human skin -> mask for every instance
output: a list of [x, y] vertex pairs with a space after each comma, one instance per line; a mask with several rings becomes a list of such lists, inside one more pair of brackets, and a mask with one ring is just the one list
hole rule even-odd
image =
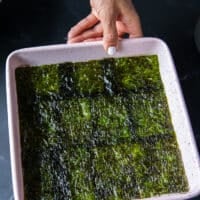
[[131, 0], [90, 0], [91, 9], [91, 13], [71, 28], [68, 34], [68, 43], [72, 43], [88, 41], [103, 40], [103, 45], [105, 50], [110, 54], [114, 54], [117, 48], [119, 39], [123, 37], [124, 34], [129, 34], [129, 37], [132, 38], [140, 37], [143, 35], [139, 17], [135, 8]]

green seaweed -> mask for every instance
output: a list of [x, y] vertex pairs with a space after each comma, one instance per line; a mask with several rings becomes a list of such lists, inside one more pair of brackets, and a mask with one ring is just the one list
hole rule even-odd
[[48, 137], [55, 136], [56, 133], [60, 131], [60, 120], [59, 122], [60, 111], [59, 102], [54, 100], [43, 100], [38, 99], [37, 102], [37, 113], [38, 121], [41, 126], [40, 125], [40, 130]]
[[112, 145], [120, 142], [126, 141], [127, 142], [131, 140], [131, 135], [130, 122], [128, 116], [128, 114], [126, 108], [123, 103], [123, 98], [119, 96], [115, 97], [111, 98], [113, 99], [109, 99], [105, 97], [100, 97], [93, 99], [94, 109], [94, 116], [93, 116], [95, 120], [94, 124], [95, 128], [94, 135], [94, 139], [95, 143], [99, 145], [112, 144]]
[[40, 199], [45, 199], [52, 200], [54, 199], [54, 195], [53, 195], [52, 191], [54, 191], [54, 187], [53, 176], [51, 172], [52, 169], [51, 168], [48, 162], [50, 160], [42, 160], [41, 165], [40, 171], [41, 177], [41, 190], [42, 198]]
[[137, 143], [129, 146], [123, 144], [121, 145], [110, 146], [104, 147], [100, 147], [93, 149], [94, 157], [94, 162], [95, 179], [96, 191], [98, 199], [130, 199], [138, 197], [138, 188], [136, 187], [136, 183], [134, 169], [134, 164], [135, 155], [137, 151]]
[[57, 64], [49, 66], [50, 65], [43, 65], [43, 67], [36, 67], [32, 68], [31, 73], [31, 81], [35, 90], [36, 93], [42, 95], [47, 95], [53, 93], [58, 93], [59, 91], [59, 81], [58, 70], [58, 66]]
[[60, 97], [64, 99], [75, 95], [74, 86], [74, 81], [73, 74], [74, 68], [74, 64], [70, 62], [66, 62], [68, 63], [59, 64], [58, 70], [60, 85]]
[[89, 142], [92, 134], [93, 129], [93, 125], [91, 119], [91, 101], [86, 98], [78, 98], [80, 99], [74, 98], [76, 99], [68, 100], [64, 101], [60, 103], [60, 108], [62, 109], [62, 113], [61, 120], [62, 126], [65, 130], [67, 134], [66, 135], [66, 140], [68, 140], [72, 145], [75, 144], [84, 144]]
[[161, 82], [159, 72], [159, 67], [158, 63], [157, 56], [140, 56], [142, 57], [138, 57], [132, 58], [130, 57], [125, 59], [123, 58], [116, 59], [114, 70], [116, 81], [118, 83], [118, 87], [122, 90], [132, 90], [136, 92], [139, 92], [139, 90], [151, 91], [152, 90], [159, 89], [161, 86]]
[[173, 128], [166, 98], [159, 71], [158, 56], [147, 56], [120, 58], [112, 58], [95, 61], [82, 62], [74, 63], [70, 62], [59, 64], [34, 67], [21, 67], [16, 70], [16, 75], [22, 155], [22, 161], [24, 180], [25, 198], [33, 200], [37, 199], [50, 199], [89, 200], [98, 199], [119, 200], [151, 197], [155, 195], [188, 191], [188, 184]]
[[135, 162], [135, 168], [136, 180], [139, 190], [140, 197], [143, 198], [149, 197], [157, 195], [177, 192], [181, 192], [181, 189], [187, 192], [187, 183], [186, 179], [183, 175], [183, 165], [179, 162], [180, 158], [180, 153], [177, 149], [177, 146], [175, 138], [171, 136], [172, 137], [165, 137], [165, 141], [161, 138], [155, 140], [155, 138], [150, 142], [141, 143], [140, 146], [142, 153]]
[[103, 78], [105, 90], [105, 94], [109, 96], [112, 96], [118, 92], [118, 88], [116, 87], [118, 87], [115, 79], [114, 71], [115, 63], [115, 59], [111, 58], [107, 59], [104, 59], [100, 61], [101, 66], [102, 64], [103, 72]]
[[133, 119], [135, 123], [136, 134], [142, 137], [149, 136], [157, 134], [159, 135], [166, 134], [174, 134], [172, 125], [171, 124], [171, 120], [170, 113], [169, 113], [166, 99], [162, 92], [158, 92], [156, 93], [152, 93], [132, 94], [128, 95], [129, 101], [129, 105], [128, 105], [130, 112], [130, 114]]
[[99, 62], [95, 61], [87, 61], [89, 62], [79, 63], [75, 63], [74, 68], [74, 73], [75, 89], [78, 95], [83, 96], [89, 95], [93, 95], [101, 93], [104, 91], [103, 75], [103, 71], [102, 67]]
[[65, 153], [64, 158], [66, 161], [68, 167], [68, 171], [70, 175], [70, 186], [72, 195], [72, 199], [83, 200], [87, 199], [90, 200], [94, 200], [95, 198], [94, 187], [91, 180], [92, 180], [91, 167], [91, 155], [87, 148], [83, 147], [77, 147], [73, 148], [69, 148], [67, 152]]

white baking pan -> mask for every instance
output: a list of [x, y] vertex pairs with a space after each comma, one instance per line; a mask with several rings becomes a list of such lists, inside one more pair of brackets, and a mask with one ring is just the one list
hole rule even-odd
[[[188, 116], [173, 61], [167, 46], [163, 41], [155, 38], [141, 38], [137, 39], [127, 39], [120, 42], [119, 49], [114, 57], [121, 57], [158, 54], [161, 76], [169, 105], [172, 121], [181, 153], [184, 166], [189, 185], [189, 191], [185, 193], [167, 194], [153, 197], [148, 199], [161, 200], [187, 199], [200, 194], [200, 166], [199, 157], [196, 146], [193, 133]], [[15, 200], [24, 200], [22, 168], [21, 159], [20, 139], [19, 128], [18, 109], [15, 76], [15, 69], [22, 65], [29, 65], [31, 66], [47, 64], [61, 63], [69, 61], [85, 61], [93, 59], [100, 59], [108, 57], [108, 56], [103, 49], [101, 42], [92, 42], [88, 43], [74, 44], [66, 45], [68, 44], [28, 48], [17, 50], [10, 54], [7, 59], [6, 68], [6, 81], [7, 99], [8, 117], [9, 135], [11, 159], [11, 163], [13, 187]]]

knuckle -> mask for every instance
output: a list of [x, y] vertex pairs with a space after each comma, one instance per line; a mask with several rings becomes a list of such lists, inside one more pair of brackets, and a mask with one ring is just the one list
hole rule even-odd
[[105, 42], [115, 42], [117, 38], [116, 34], [112, 33], [107, 33], [109, 34], [105, 34], [104, 37], [103, 37]]
[[90, 21], [89, 17], [87, 17], [83, 19], [77, 24], [82, 27], [83, 27], [90, 23]]
[[96, 12], [99, 17], [104, 17], [104, 8], [103, 10], [101, 6], [100, 8], [96, 9]]
[[84, 21], [84, 23], [90, 23], [90, 21], [91, 21], [89, 16], [87, 16]]

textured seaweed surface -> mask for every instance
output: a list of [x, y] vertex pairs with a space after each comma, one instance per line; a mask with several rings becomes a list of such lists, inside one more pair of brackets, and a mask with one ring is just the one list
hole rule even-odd
[[24, 182], [26, 199], [35, 200], [41, 199], [50, 200], [74, 199], [81, 200], [104, 200], [128, 200], [134, 198], [144, 198], [167, 193], [184, 192], [188, 190], [188, 185], [175, 136], [162, 83], [160, 77], [157, 55], [109, 59], [76, 63], [67, 63], [34, 67], [21, 67], [16, 70], [16, 77], [18, 98]]

